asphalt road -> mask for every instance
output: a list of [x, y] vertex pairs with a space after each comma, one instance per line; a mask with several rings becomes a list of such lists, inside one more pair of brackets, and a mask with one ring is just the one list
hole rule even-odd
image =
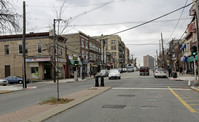
[[193, 91], [187, 87], [187, 83], [183, 81], [172, 81], [165, 78], [154, 78], [152, 75], [148, 76], [139, 76], [138, 71], [133, 73], [128, 73], [122, 74], [121, 80], [109, 80], [105, 79], [105, 85], [111, 86], [113, 88], [104, 93], [93, 98], [79, 105], [61, 113], [46, 120], [46, 122], [100, 122], [199, 122], [199, 93]]
[[[26, 107], [40, 103], [43, 100], [53, 96], [56, 97], [57, 97], [57, 87], [56, 83], [43, 83], [39, 82], [39, 83], [28, 84], [28, 86], [38, 87], [35, 89], [26, 89], [21, 91], [11, 92], [13, 93], [0, 94], [0, 115], [1, 115], [18, 110], [23, 108]], [[80, 91], [84, 89], [89, 88], [94, 86], [94, 79], [89, 80], [80, 82], [68, 83], [60, 83], [60, 97], [75, 92]]]

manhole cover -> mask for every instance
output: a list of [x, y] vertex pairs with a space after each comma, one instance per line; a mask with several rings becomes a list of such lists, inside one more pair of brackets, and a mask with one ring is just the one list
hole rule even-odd
[[101, 107], [104, 108], [110, 108], [117, 109], [121, 109], [126, 107], [126, 105], [105, 105]]
[[157, 109], [157, 106], [141, 106], [141, 109], [147, 110], [150, 109]]
[[116, 95], [119, 97], [135, 97], [135, 95]]

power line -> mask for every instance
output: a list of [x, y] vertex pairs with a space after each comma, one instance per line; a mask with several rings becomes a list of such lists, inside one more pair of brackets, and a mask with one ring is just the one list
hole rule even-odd
[[[170, 40], [171, 37], [175, 31], [178, 25], [183, 13], [185, 8], [183, 8], [178, 20], [171, 34], [170, 35], [168, 40]], [[186, 7], [186, 5], [188, 1], [189, 0], [186, 0], [185, 5]]]
[[156, 18], [148, 21], [135, 26], [128, 28], [124, 30], [123, 30], [110, 34], [111, 35], [119, 34], [120, 33], [131, 30], [138, 27], [145, 25], [152, 22], [164, 17], [169, 15], [175, 12], [187, 7], [194, 3], [195, 2], [192, 2], [184, 6], [174, 10], [170, 12]]

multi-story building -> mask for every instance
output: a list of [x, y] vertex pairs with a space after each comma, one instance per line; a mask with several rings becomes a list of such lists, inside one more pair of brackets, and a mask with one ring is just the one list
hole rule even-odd
[[[67, 37], [67, 44], [66, 42], [67, 48], [67, 52], [69, 56], [69, 60], [70, 62], [74, 62], [73, 59], [73, 57], [77, 57], [82, 63], [82, 67], [78, 67], [79, 75], [84, 77], [86, 75], [88, 75], [91, 69], [92, 69], [98, 65], [100, 64], [100, 57], [101, 55], [100, 50], [101, 52], [100, 47], [101, 47], [100, 42], [83, 33], [84, 32], [80, 32], [78, 33], [63, 35], [66, 39]], [[70, 65], [70, 76], [72, 76], [74, 70], [73, 65]]]
[[[54, 76], [54, 70], [53, 66], [55, 61], [54, 58], [54, 42], [53, 37], [48, 33], [50, 32], [45, 32], [43, 33], [32, 33], [26, 34], [26, 50], [25, 48], [26, 54], [26, 76], [28, 79], [35, 80], [52, 79]], [[23, 74], [22, 65], [23, 59], [22, 52], [23, 54], [22, 43], [22, 35], [7, 35], [3, 36], [0, 36], [0, 47], [1, 45], [0, 52], [0, 68], [1, 72], [0, 74], [0, 78], [4, 78], [10, 75], [21, 76], [21, 78]], [[57, 68], [58, 74], [60, 78], [65, 78], [66, 70], [66, 64], [65, 47], [65, 43], [67, 39], [61, 36], [58, 36], [56, 45], [58, 45], [58, 50], [56, 50], [56, 57], [58, 56], [57, 64]]]
[[[120, 36], [116, 35], [108, 35], [104, 36], [99, 36], [94, 38], [98, 38], [99, 40], [103, 40], [104, 38], [105, 42], [103, 45], [103, 41], [101, 41], [101, 45], [102, 57], [103, 60], [103, 53], [105, 53], [105, 55], [107, 51], [108, 52], [112, 54], [113, 60], [112, 64], [115, 65], [112, 67], [116, 68], [120, 68], [125, 67], [126, 62], [125, 57], [125, 45], [123, 41], [122, 41]], [[104, 45], [104, 49], [103, 47]], [[105, 58], [106, 60], [106, 57]], [[106, 64], [106, 61], [105, 62]]]
[[143, 57], [143, 62], [144, 66], [146, 66], [150, 68], [151, 69], [155, 68], [154, 67], [154, 58], [151, 56], [147, 55]]
[[125, 63], [128, 64], [130, 63], [130, 54], [129, 50], [125, 45]]

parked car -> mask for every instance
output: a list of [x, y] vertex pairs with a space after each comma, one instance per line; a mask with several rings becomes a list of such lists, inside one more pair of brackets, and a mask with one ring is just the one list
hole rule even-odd
[[100, 73], [101, 76], [103, 76], [107, 77], [108, 75], [108, 71], [106, 70], [101, 70]]
[[110, 78], [108, 79], [116, 78], [117, 79], [121, 79], [121, 75], [118, 69], [111, 69], [108, 76]]
[[[9, 84], [10, 83], [18, 83], [22, 84], [23, 83], [23, 79], [21, 77], [17, 76], [9, 76], [4, 79], [7, 80]], [[28, 79], [26, 79], [26, 83], [30, 83], [30, 80]]]
[[154, 76], [155, 78], [160, 77], [167, 77], [166, 72], [167, 71], [162, 68], [157, 68], [154, 72]]
[[142, 66], [141, 68], [140, 66], [140, 75], [149, 75], [149, 68], [147, 67]]
[[4, 79], [0, 79], [0, 85], [6, 86], [8, 83], [8, 81]]
[[130, 72], [134, 72], [134, 67], [132, 66], [127, 66], [127, 71]]

